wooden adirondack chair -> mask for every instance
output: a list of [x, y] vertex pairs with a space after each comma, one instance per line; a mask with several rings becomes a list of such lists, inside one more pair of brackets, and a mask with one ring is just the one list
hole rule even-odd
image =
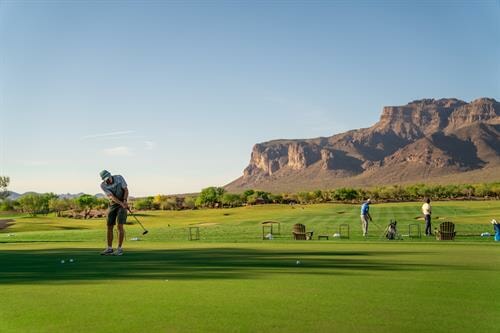
[[295, 240], [312, 240], [313, 234], [313, 232], [306, 232], [305, 229], [305, 225], [301, 224], [296, 224], [293, 226], [293, 230], [292, 232], [294, 241]]
[[436, 231], [436, 239], [439, 240], [452, 240], [456, 237], [455, 227], [454, 223], [448, 221], [440, 224], [439, 228], [440, 229]]

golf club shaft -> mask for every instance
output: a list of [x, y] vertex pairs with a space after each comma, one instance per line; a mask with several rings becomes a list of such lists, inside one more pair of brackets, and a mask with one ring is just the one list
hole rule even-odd
[[137, 221], [144, 231], [146, 231], [146, 230], [142, 224], [132, 212], [130, 209], [130, 207], [128, 210], [130, 213], [135, 219]]
[[374, 223], [372, 219], [370, 222], [370, 224], [371, 224], [375, 226], [378, 230], [383, 230], [377, 225], [379, 224]]

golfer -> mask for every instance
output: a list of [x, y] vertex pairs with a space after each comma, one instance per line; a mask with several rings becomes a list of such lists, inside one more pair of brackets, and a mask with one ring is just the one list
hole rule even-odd
[[[124, 238], [124, 224], [126, 223], [128, 206], [127, 201], [129, 192], [128, 191], [127, 184], [124, 178], [120, 175], [112, 175], [108, 170], [104, 170], [100, 172], [101, 180], [102, 178], [101, 188], [110, 200], [110, 204], [107, 216], [107, 248], [101, 252], [101, 255], [115, 255], [119, 256], [123, 254], [122, 246]], [[118, 231], [119, 233], [118, 246], [115, 253], [112, 247], [113, 237], [113, 229], [117, 219], [118, 221]]]
[[369, 204], [371, 203], [371, 199], [368, 199], [362, 204], [361, 209], [361, 216], [360, 214], [361, 219], [363, 235], [363, 237], [367, 237], [368, 231], [368, 227], [369, 221], [372, 221], [372, 218], [369, 213]]
[[426, 225], [425, 226], [425, 232], [426, 236], [432, 236], [431, 225], [431, 209], [430, 200], [428, 197], [425, 202], [422, 206], [422, 212], [424, 216]]

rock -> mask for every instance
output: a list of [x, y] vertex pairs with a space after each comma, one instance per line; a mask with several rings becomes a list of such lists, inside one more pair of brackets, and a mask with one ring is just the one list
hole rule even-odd
[[384, 107], [379, 121], [371, 127], [350, 131], [325, 138], [293, 140], [276, 140], [257, 144], [253, 147], [250, 162], [243, 172], [243, 176], [225, 186], [228, 191], [238, 191], [249, 188], [288, 191], [322, 188], [338, 184], [346, 184], [350, 186], [375, 184], [381, 180], [394, 183], [402, 181], [411, 182], [419, 182], [438, 176], [500, 166], [500, 103], [490, 98], [480, 98], [469, 103], [453, 98], [445, 99], [424, 99], [413, 101], [403, 106], [390, 106]]

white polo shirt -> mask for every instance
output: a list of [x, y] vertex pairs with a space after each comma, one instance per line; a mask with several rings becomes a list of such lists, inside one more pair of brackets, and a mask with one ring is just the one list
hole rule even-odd
[[424, 203], [422, 207], [422, 213], [425, 215], [431, 215], [431, 205], [428, 203]]

